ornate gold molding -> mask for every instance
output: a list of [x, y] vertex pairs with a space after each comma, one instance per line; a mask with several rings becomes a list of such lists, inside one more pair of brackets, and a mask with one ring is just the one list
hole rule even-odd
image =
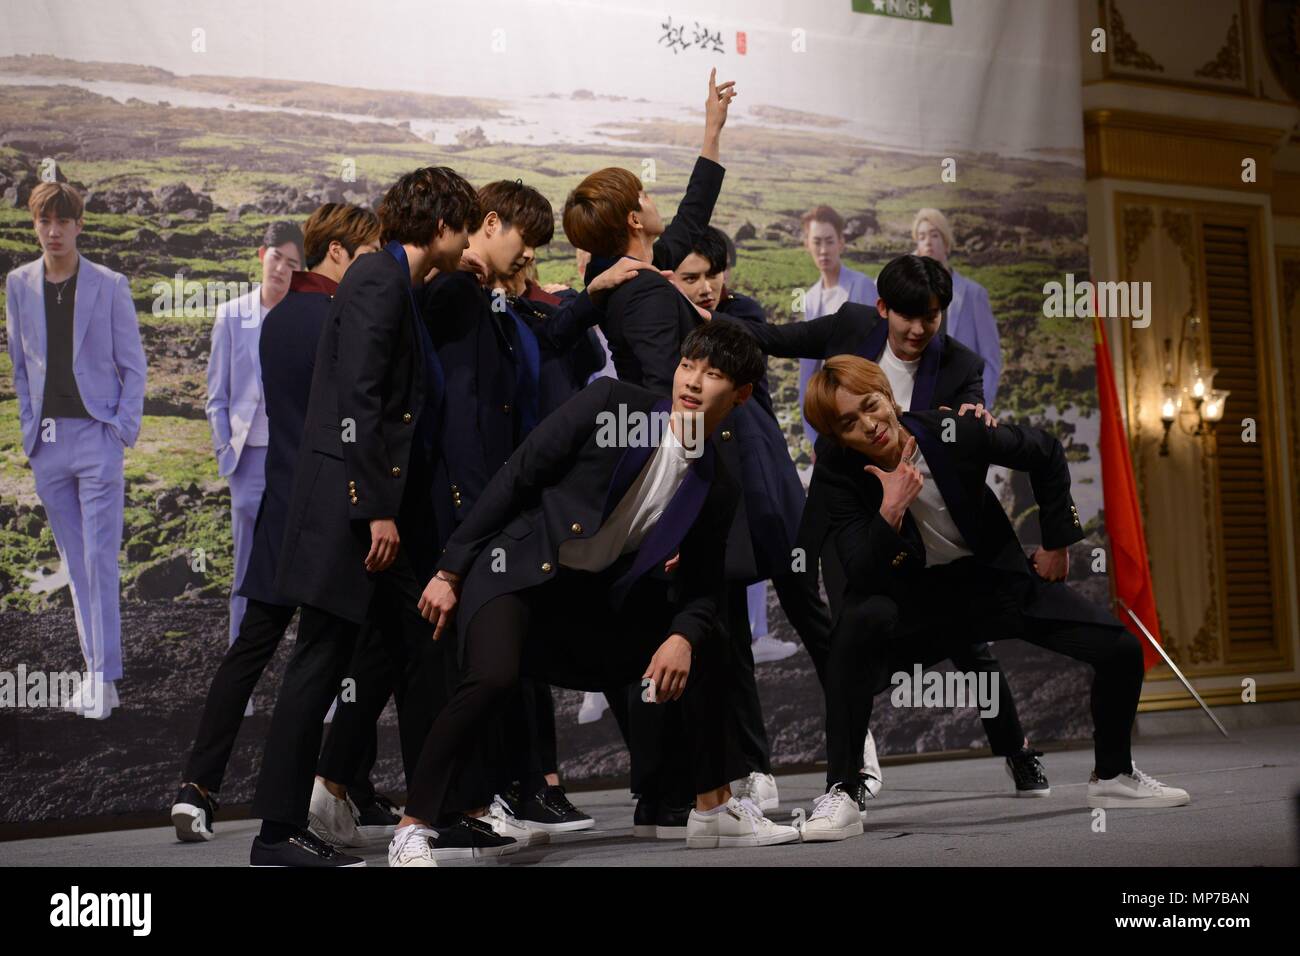
[[[1120, 110], [1101, 109], [1084, 112], [1086, 178], [1107, 177], [1222, 188], [1255, 192], [1272, 190], [1274, 181], [1272, 151], [1286, 134], [1286, 130], [1205, 121]], [[1242, 182], [1242, 161], [1248, 157], [1256, 161], [1256, 182]]]
[[1242, 78], [1242, 68], [1241, 45], [1238, 16], [1234, 12], [1224, 43], [1218, 52], [1215, 58], [1194, 71], [1195, 76], [1221, 80], [1236, 80]]
[[1164, 72], [1166, 68], [1140, 48], [1136, 40], [1128, 31], [1117, 5], [1112, 3], [1109, 7], [1111, 31], [1114, 38], [1112, 49], [1112, 56], [1116, 63], [1130, 68], [1160, 72]]

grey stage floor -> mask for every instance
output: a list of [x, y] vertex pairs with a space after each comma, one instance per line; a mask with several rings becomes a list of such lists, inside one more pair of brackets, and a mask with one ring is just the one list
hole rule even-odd
[[[595, 829], [558, 838], [549, 846], [522, 851], [495, 865], [534, 866], [832, 865], [915, 866], [1011, 865], [1288, 866], [1297, 864], [1297, 795], [1300, 791], [1300, 726], [1237, 730], [1229, 741], [1212, 734], [1149, 738], [1134, 747], [1139, 767], [1191, 793], [1192, 805], [1177, 809], [1108, 811], [1102, 833], [1086, 805], [1086, 782], [1092, 761], [1090, 749], [1049, 753], [1044, 760], [1053, 786], [1049, 799], [1015, 799], [1001, 759], [987, 758], [886, 766], [884, 792], [869, 808], [865, 835], [838, 843], [782, 846], [756, 849], [686, 850], [683, 843], [637, 840], [631, 837], [632, 800], [622, 791], [572, 793], [573, 801], [596, 817]], [[0, 866], [246, 866], [255, 821], [218, 822], [217, 839], [207, 844], [179, 844], [169, 827], [0, 843]], [[778, 776], [782, 803], [772, 818], [786, 821], [795, 806], [808, 807], [824, 785], [814, 774]], [[386, 844], [360, 851], [370, 865], [386, 866]]]

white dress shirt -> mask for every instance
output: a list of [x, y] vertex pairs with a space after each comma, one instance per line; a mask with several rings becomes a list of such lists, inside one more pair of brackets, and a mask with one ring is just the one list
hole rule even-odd
[[917, 446], [911, 461], [921, 473], [924, 480], [921, 491], [908, 508], [919, 530], [926, 553], [926, 566], [930, 567], [951, 562], [974, 553], [967, 545], [951, 514], [933, 477], [925, 458]]
[[610, 566], [620, 555], [636, 550], [661, 516], [679, 487], [691, 463], [684, 447], [671, 428], [665, 428], [660, 443], [625, 494], [593, 537], [569, 539], [561, 544], [558, 555], [561, 566], [582, 571], [599, 572]]

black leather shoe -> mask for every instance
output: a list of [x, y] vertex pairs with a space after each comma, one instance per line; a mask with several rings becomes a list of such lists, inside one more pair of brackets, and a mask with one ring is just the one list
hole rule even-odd
[[638, 800], [634, 814], [633, 836], [639, 838], [647, 838], [652, 839], [657, 837], [656, 823], [659, 809], [657, 800], [642, 795]]
[[343, 853], [321, 840], [309, 831], [303, 828], [285, 840], [271, 843], [264, 842], [260, 836], [255, 838], [250, 855], [250, 867], [363, 867], [367, 864], [362, 858]]
[[218, 807], [215, 795], [206, 795], [193, 783], [186, 783], [181, 786], [171, 810], [171, 818], [178, 840], [185, 842], [199, 842], [213, 839], [213, 818]]
[[694, 802], [692, 801], [682, 806], [674, 806], [666, 802], [660, 802], [656, 818], [656, 838], [663, 840], [684, 840], [687, 835], [687, 828], [689, 816], [694, 807]]
[[1042, 764], [1038, 759], [1044, 753], [1024, 746], [1019, 753], [1006, 758], [1007, 771], [1015, 783], [1018, 797], [1046, 797], [1050, 795], [1050, 786]]
[[491, 826], [482, 820], [461, 813], [447, 826], [437, 827], [437, 838], [432, 841], [432, 851], [435, 859], [439, 861], [458, 859], [478, 859], [496, 857], [516, 852], [521, 847], [513, 837], [504, 837], [496, 833]]
[[563, 787], [558, 785], [548, 785], [525, 802], [516, 817], [529, 826], [549, 833], [570, 832], [588, 829], [594, 826], [594, 819], [576, 808], [568, 799]]

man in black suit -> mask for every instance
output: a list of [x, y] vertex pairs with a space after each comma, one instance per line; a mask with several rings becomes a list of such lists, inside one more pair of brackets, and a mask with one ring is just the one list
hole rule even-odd
[[[791, 624], [809, 647], [823, 647], [829, 644], [830, 616], [816, 588], [815, 577], [794, 572], [794, 549], [804, 505], [804, 492], [771, 403], [766, 370], [756, 386], [754, 400], [728, 420], [740, 449], [740, 478], [744, 493], [744, 518], [757, 582], [772, 580]], [[752, 798], [763, 810], [776, 809], [779, 801], [756, 681], [748, 596], [750, 578], [742, 575], [729, 586], [726, 617], [735, 655], [737, 697], [734, 707], [742, 752], [746, 755], [749, 772], [733, 785], [737, 793]], [[724, 315], [747, 324], [766, 324], [766, 315], [760, 303], [723, 287], [732, 249], [726, 235], [711, 225], [674, 272], [674, 284], [697, 306], [712, 315]]]
[[[939, 330], [943, 312], [951, 301], [951, 277], [935, 261], [908, 254], [888, 263], [876, 281], [881, 297], [874, 308], [849, 302], [828, 316], [780, 325], [748, 323], [743, 324], [767, 355], [790, 358], [826, 359], [839, 354], [854, 354], [881, 364], [902, 404], [915, 411], [937, 408], [957, 408], [959, 417], [971, 409], [991, 425], [996, 424], [982, 404], [983, 359]], [[1006, 757], [1018, 794], [1045, 795], [1051, 791], [1036, 752], [1029, 748], [1018, 719], [1011, 690], [986, 642], [954, 648], [953, 664], [962, 671], [984, 670], [999, 673], [1001, 707], [998, 714], [982, 722], [994, 753]], [[832, 528], [820, 497], [810, 493], [804, 512], [798, 540], [808, 577], [815, 583], [819, 571], [823, 576], [832, 614], [839, 614], [846, 586], [837, 549], [827, 540]], [[861, 802], [879, 793], [882, 778], [872, 737], [867, 733], [860, 785], [854, 796]], [[823, 632], [802, 635], [824, 689], [828, 682], [829, 643], [815, 643]], [[814, 454], [820, 455], [823, 443], [820, 437]]]
[[[833, 627], [827, 688], [828, 792], [816, 805], [802, 834], [805, 840], [835, 840], [862, 833], [860, 808], [853, 797], [873, 696], [890, 684], [892, 673], [935, 663], [971, 641], [1017, 638], [1090, 664], [1095, 671], [1090, 704], [1094, 723], [1095, 766], [1087, 797], [1091, 807], [1172, 807], [1188, 803], [1187, 792], [1161, 784], [1133, 766], [1129, 743], [1144, 673], [1141, 646], [1116, 618], [1067, 588], [1068, 546], [1085, 536], [1071, 495], [1068, 465], [1058, 439], [1040, 429], [1003, 424], [993, 429], [977, 418], [936, 410], [902, 413], [882, 367], [858, 356], [843, 355], [830, 358], [810, 381], [804, 406], [809, 421], [826, 442], [819, 454], [810, 491], [822, 499], [847, 581], [845, 604]], [[985, 482], [991, 464], [1028, 472], [1038, 508], [1042, 544], [1028, 560], [1006, 514]]]
[[189, 843], [212, 839], [216, 792], [220, 789], [236, 736], [254, 687], [275, 652], [298, 606], [281, 595], [273, 585], [311, 386], [316, 347], [338, 284], [357, 257], [377, 250], [380, 228], [376, 215], [356, 205], [329, 203], [315, 211], [304, 226], [304, 252], [308, 271], [294, 272], [287, 295], [267, 314], [258, 336], [262, 384], [269, 426], [265, 470], [266, 483], [257, 515], [249, 562], [237, 592], [248, 601], [237, 635], [212, 680], [182, 784], [171, 812], [178, 839]]
[[453, 612], [460, 618], [466, 676], [431, 730], [389, 857], [390, 866], [435, 866], [433, 823], [448, 829], [488, 829], [447, 801], [450, 789], [487, 716], [507, 698], [523, 673], [560, 686], [592, 690], [648, 678], [648, 693], [659, 702], [682, 698], [690, 717], [696, 804], [688, 825], [688, 846], [763, 845], [796, 839], [794, 828], [775, 826], [750, 804], [730, 799], [725, 724], [726, 666], [719, 667], [715, 622], [722, 585], [726, 535], [739, 493], [708, 438], [725, 416], [748, 399], [761, 368], [761, 356], [749, 338], [729, 327], [704, 327], [683, 342], [671, 397], [622, 382], [601, 378], [542, 422], [491, 481], [473, 511], [451, 537], [420, 605], [440, 636]]
[[[715, 70], [710, 74], [703, 144], [675, 217], [666, 227], [654, 201], [639, 178], [625, 169], [610, 167], [588, 175], [567, 197], [562, 217], [565, 235], [575, 247], [591, 253], [584, 279], [589, 283], [621, 255], [648, 262], [663, 270], [673, 270], [704, 236], [726, 172], [719, 163], [721, 134], [735, 90], [732, 81], [717, 85]], [[663, 397], [670, 394], [683, 340], [702, 321], [702, 314], [668, 279], [654, 271], [643, 271], [609, 295], [601, 325], [619, 380], [650, 389]], [[684, 836], [692, 795], [675, 784], [684, 776], [684, 766], [669, 767], [663, 759], [685, 753], [680, 708], [648, 707], [642, 702], [635, 687], [625, 693], [610, 690], [606, 694], [632, 755], [631, 788], [642, 796], [637, 815], [637, 835]], [[753, 575], [753, 559], [737, 518], [727, 551], [730, 576]], [[722, 427], [720, 451], [732, 474], [738, 476], [740, 459], [730, 426]]]
[[[550, 361], [585, 341], [588, 331], [602, 316], [602, 302], [612, 289], [653, 265], [622, 257], [610, 265], [582, 292], [557, 308], [545, 321], [532, 322], [533, 313], [516, 310], [503, 285], [536, 258], [536, 250], [551, 241], [555, 220], [551, 205], [539, 191], [515, 179], [489, 182], [477, 190], [480, 218], [472, 226], [460, 269], [435, 276], [422, 291], [422, 306], [441, 365], [446, 371], [446, 405], [457, 412], [445, 417], [441, 445], [445, 468], [432, 492], [450, 505], [457, 524], [468, 515], [491, 478], [543, 416], [552, 410], [543, 393], [542, 372]], [[533, 829], [590, 827], [594, 822], [571, 805], [558, 785], [549, 787], [533, 778], [510, 806]], [[487, 805], [512, 782], [493, 779], [484, 767], [467, 786]], [[504, 805], [495, 824], [517, 839], [524, 836]], [[491, 747], [483, 761], [500, 762]], [[554, 751], [553, 741], [537, 741], [537, 745]], [[453, 527], [436, 544], [440, 550]], [[534, 699], [534, 687], [526, 686], [524, 692]], [[547, 800], [533, 800], [545, 789]]]
[[252, 812], [264, 821], [251, 853], [253, 865], [332, 866], [361, 864], [360, 859], [337, 852], [305, 830], [321, 731], [321, 722], [348, 666], [358, 630], [375, 602], [399, 608], [403, 639], [414, 655], [428, 640], [428, 629], [414, 607], [436, 554], [437, 531], [452, 522], [450, 503], [429, 493], [441, 464], [437, 456], [446, 380], [413, 296], [431, 269], [455, 270], [466, 246], [469, 226], [478, 218], [477, 197], [466, 181], [447, 167], [426, 167], [403, 176], [386, 194], [380, 208], [382, 251], [360, 257], [340, 283], [320, 339], [275, 586], [287, 598], [302, 605], [297, 646], [282, 683], [265, 750]]

